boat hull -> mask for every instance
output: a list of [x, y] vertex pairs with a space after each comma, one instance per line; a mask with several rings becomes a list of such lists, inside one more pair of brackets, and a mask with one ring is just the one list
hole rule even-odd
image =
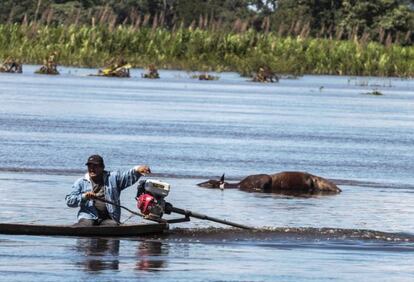
[[169, 228], [167, 223], [156, 223], [127, 225], [111, 226], [99, 226], [85, 227], [69, 225], [45, 225], [23, 224], [16, 224], [0, 223], [0, 234], [29, 235], [38, 235], [49, 236], [53, 235], [58, 236], [105, 237], [131, 237], [155, 234], [160, 234]]

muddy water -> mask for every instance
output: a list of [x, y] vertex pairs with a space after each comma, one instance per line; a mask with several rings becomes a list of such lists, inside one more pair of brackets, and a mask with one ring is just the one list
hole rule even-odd
[[[173, 185], [168, 200], [176, 206], [256, 227], [256, 232], [235, 231], [211, 222], [197, 220], [172, 226], [170, 235], [145, 238], [73, 238], [0, 235], [0, 274], [9, 281], [35, 280], [54, 281], [62, 277], [69, 281], [89, 280], [108, 281], [139, 279], [145, 280], [244, 281], [360, 280], [369, 281], [413, 281], [414, 244], [413, 220], [414, 204], [414, 149], [414, 81], [408, 80], [353, 77], [307, 76], [293, 80], [282, 79], [279, 84], [254, 84], [231, 73], [220, 74], [220, 81], [193, 81], [186, 72], [162, 71], [160, 80], [155, 81], [140, 79], [141, 70], [133, 70], [131, 79], [110, 79], [86, 76], [97, 70], [62, 68], [59, 77], [33, 75], [35, 66], [25, 66], [23, 75], [0, 74], [0, 222], [17, 222], [47, 224], [64, 224], [75, 222], [76, 210], [65, 207], [64, 196], [70, 192], [72, 183], [84, 173], [84, 161], [89, 154], [98, 153], [105, 157], [108, 169], [126, 169], [136, 164], [148, 163], [157, 177]], [[247, 193], [235, 190], [218, 191], [199, 188], [194, 184], [226, 173], [228, 180], [239, 180], [245, 175], [257, 173], [272, 173], [285, 170], [305, 171], [331, 179], [342, 188], [343, 193], [335, 196], [303, 198]], [[131, 187], [122, 194], [123, 204], [134, 209], [135, 187]], [[123, 219], [129, 222], [140, 221], [124, 212]], [[385, 95], [379, 96], [369, 95], [375, 88]]]

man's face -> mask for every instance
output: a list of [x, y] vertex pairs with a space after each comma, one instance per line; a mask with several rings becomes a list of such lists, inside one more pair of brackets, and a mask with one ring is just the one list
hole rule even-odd
[[88, 167], [88, 171], [89, 175], [92, 179], [97, 179], [101, 177], [102, 177], [104, 168], [102, 166], [94, 164], [90, 164], [86, 167]]

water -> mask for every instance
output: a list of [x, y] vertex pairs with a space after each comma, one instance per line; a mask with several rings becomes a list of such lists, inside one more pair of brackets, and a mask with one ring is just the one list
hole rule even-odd
[[[414, 81], [389, 78], [376, 78], [321, 76], [306, 76], [295, 80], [283, 79], [277, 84], [258, 84], [249, 82], [233, 73], [222, 73], [219, 81], [199, 81], [190, 79], [188, 73], [175, 71], [160, 71], [161, 79], [156, 81], [140, 79], [141, 70], [133, 70], [131, 79], [102, 78], [86, 76], [97, 69], [60, 68], [62, 75], [54, 77], [32, 74], [38, 66], [24, 66], [24, 75], [0, 74], [0, 222], [51, 224], [68, 224], [76, 221], [76, 209], [67, 208], [64, 199], [74, 181], [85, 173], [84, 162], [89, 155], [99, 153], [105, 158], [107, 169], [126, 169], [137, 164], [149, 164], [156, 177], [170, 183], [173, 187], [168, 199], [174, 206], [257, 227], [257, 232], [238, 231], [207, 221], [197, 220], [172, 226], [171, 235], [140, 238], [73, 238], [0, 235], [0, 274], [5, 281], [54, 281], [63, 277], [68, 281], [120, 281], [131, 280], [194, 281], [299, 281], [316, 280], [413, 281], [414, 233], [413, 229], [414, 197], [414, 101]], [[340, 195], [300, 198], [228, 190], [222, 191], [199, 188], [195, 184], [210, 178], [217, 178], [224, 172], [229, 180], [239, 180], [249, 174], [278, 172], [288, 170], [305, 171], [331, 179], [344, 191]], [[134, 196], [136, 188], [129, 188], [122, 194], [122, 204], [135, 210]], [[140, 222], [123, 211], [122, 219], [131, 222]], [[382, 92], [382, 96], [368, 95], [374, 88]]]

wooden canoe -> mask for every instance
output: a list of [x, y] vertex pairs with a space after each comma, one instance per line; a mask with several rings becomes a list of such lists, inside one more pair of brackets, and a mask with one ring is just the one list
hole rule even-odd
[[45, 225], [0, 223], [0, 234], [30, 235], [42, 235], [47, 236], [51, 235], [62, 236], [83, 236], [90, 237], [94, 236], [99, 237], [130, 237], [154, 234], [160, 234], [168, 229], [168, 224], [164, 223], [128, 224], [116, 226], [102, 226], [82, 227], [70, 225]]

